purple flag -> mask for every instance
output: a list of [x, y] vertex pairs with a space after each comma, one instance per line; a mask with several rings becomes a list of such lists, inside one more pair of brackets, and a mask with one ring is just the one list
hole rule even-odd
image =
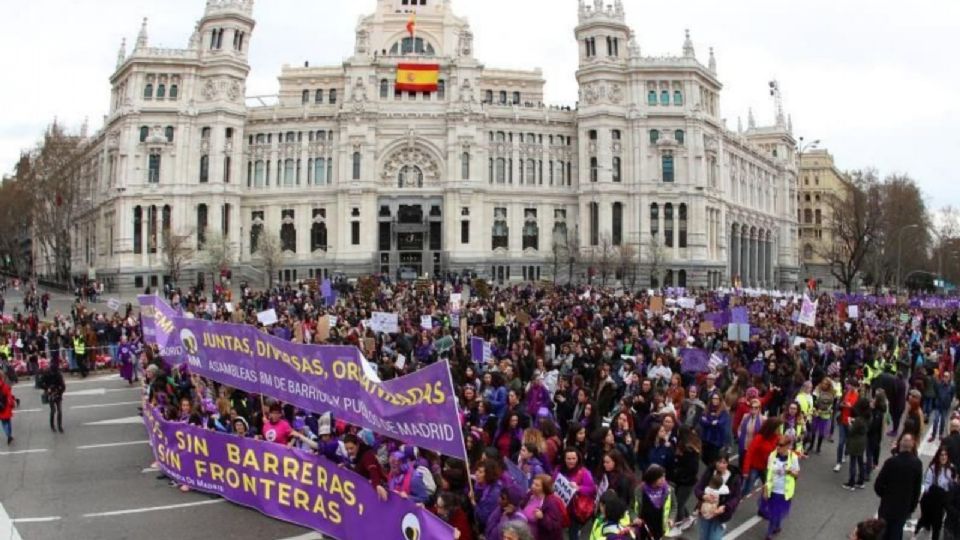
[[686, 373], [701, 373], [709, 370], [709, 354], [706, 350], [697, 348], [686, 348], [680, 350], [682, 362], [682, 370]]
[[731, 310], [731, 322], [737, 324], [749, 324], [749, 316], [748, 311], [746, 307], [739, 306], [735, 307]]
[[470, 341], [471, 347], [471, 358], [473, 362], [481, 364], [485, 363], [490, 356], [490, 345], [483, 338], [473, 336]]
[[335, 304], [337, 299], [337, 293], [332, 287], [331, 283], [329, 279], [324, 279], [321, 284], [320, 290], [326, 306], [331, 306]]
[[[162, 356], [172, 364], [187, 363], [191, 371], [215, 381], [253, 393], [267, 395], [319, 414], [333, 412], [335, 417], [410, 444], [433, 450], [451, 457], [464, 458], [464, 444], [449, 366], [445, 360], [403, 377], [380, 383], [356, 347], [309, 345], [292, 343], [264, 333], [251, 326], [165, 316], [154, 318], [155, 341], [172, 354]], [[162, 299], [150, 300], [147, 305], [163, 304]]]
[[153, 409], [144, 409], [144, 421], [153, 451], [162, 471], [177, 482], [197, 490], [218, 495], [232, 502], [252, 508], [271, 517], [304, 526], [338, 538], [405, 538], [429, 540], [453, 538], [453, 529], [429, 511], [394, 493], [382, 502], [370, 482], [356, 472], [336, 466], [325, 458], [272, 443], [220, 433], [181, 423], [166, 422]]

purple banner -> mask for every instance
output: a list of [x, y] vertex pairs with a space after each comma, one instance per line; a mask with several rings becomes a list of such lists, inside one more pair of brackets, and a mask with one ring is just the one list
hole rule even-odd
[[157, 343], [165, 361], [175, 366], [186, 362], [192, 372], [226, 385], [235, 387], [251, 393], [267, 395], [319, 414], [332, 412], [334, 417], [401, 441], [449, 456], [464, 459], [464, 445], [449, 367], [446, 361], [438, 362], [402, 378], [380, 382], [357, 348], [350, 346], [328, 346], [297, 344], [261, 332], [255, 327], [170, 316], [172, 310], [156, 297], [141, 297], [144, 324], [147, 343]]
[[479, 364], [483, 364], [485, 360], [484, 350], [485, 346], [485, 339], [478, 337], [471, 337], [470, 343], [471, 347], [471, 357], [472, 361]]
[[682, 370], [686, 373], [700, 373], [709, 371], [709, 354], [705, 349], [691, 348], [685, 348], [680, 350], [680, 354], [682, 361]]
[[749, 324], [749, 313], [747, 307], [734, 307], [731, 311], [731, 322], [737, 324]]
[[324, 458], [275, 444], [201, 429], [187, 424], [166, 421], [149, 407], [144, 409], [144, 420], [155, 457], [164, 473], [178, 483], [197, 490], [218, 495], [232, 502], [250, 507], [271, 517], [304, 526], [341, 539], [358, 538], [448, 539], [453, 537], [453, 529], [427, 510], [392, 492], [386, 501], [382, 501], [369, 481], [355, 472], [337, 466]]

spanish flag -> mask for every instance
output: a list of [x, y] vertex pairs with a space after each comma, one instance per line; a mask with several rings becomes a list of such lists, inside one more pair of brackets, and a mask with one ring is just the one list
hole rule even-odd
[[435, 92], [438, 86], [439, 68], [439, 64], [408, 64], [402, 63], [397, 66], [396, 85], [396, 91], [419, 92]]

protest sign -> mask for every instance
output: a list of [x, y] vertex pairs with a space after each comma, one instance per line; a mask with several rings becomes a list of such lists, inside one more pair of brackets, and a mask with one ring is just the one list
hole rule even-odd
[[270, 326], [277, 323], [278, 320], [277, 315], [275, 310], [271, 308], [265, 311], [258, 313], [257, 316], [258, 321], [265, 326]]
[[663, 297], [658, 296], [651, 298], [650, 305], [650, 311], [657, 314], [662, 313], [664, 306], [664, 301]]
[[109, 298], [106, 303], [109, 310], [116, 312], [121, 308], [121, 303], [119, 299], [115, 298]]
[[706, 310], [706, 305], [704, 304], [696, 304], [695, 309], [696, 313], [704, 313]]
[[680, 308], [685, 309], [695, 309], [696, 305], [696, 300], [693, 298], [680, 298], [677, 303]]
[[162, 359], [173, 365], [187, 363], [191, 372], [250, 393], [267, 395], [315, 413], [333, 412], [335, 417], [405, 442], [457, 458], [463, 458], [463, 440], [447, 361], [437, 362], [413, 374], [381, 383], [373, 380], [364, 372], [360, 351], [356, 347], [296, 344], [261, 332], [255, 327], [175, 317], [173, 310], [156, 296], [141, 297], [145, 342], [158, 345]]
[[455, 344], [454, 340], [452, 336], [447, 335], [442, 337], [434, 342], [434, 347], [438, 353], [443, 353], [453, 348]]
[[702, 335], [710, 334], [716, 331], [715, 327], [712, 321], [701, 321], [699, 327], [699, 333]]
[[848, 317], [852, 319], [859, 319], [859, 305], [848, 305], [847, 310]]
[[422, 329], [427, 330], [432, 330], [433, 324], [432, 317], [429, 315], [422, 315], [420, 325]]
[[684, 373], [701, 373], [709, 370], [709, 354], [706, 350], [697, 348], [685, 348], [680, 350], [680, 354], [682, 361], [682, 369]]
[[815, 301], [810, 301], [808, 297], [804, 296], [801, 308], [797, 321], [800, 324], [812, 327], [816, 326], [816, 317], [819, 300]]
[[319, 318], [317, 326], [317, 334], [318, 338], [321, 342], [325, 342], [329, 339], [330, 335], [330, 317], [325, 315], [325, 316]]
[[397, 370], [403, 370], [406, 364], [406, 358], [403, 354], [398, 354], [397, 359], [395, 363], [395, 366]]
[[396, 313], [373, 312], [370, 321], [370, 328], [374, 331], [380, 333], [399, 333], [398, 316]]
[[484, 364], [488, 362], [492, 357], [492, 355], [490, 343], [479, 337], [471, 337], [471, 358], [473, 362]]
[[163, 473], [176, 482], [196, 490], [220, 496], [232, 502], [251, 508], [271, 517], [311, 528], [324, 534], [341, 538], [410, 538], [426, 540], [445, 540], [453, 537], [453, 529], [427, 510], [396, 494], [382, 501], [369, 481], [357, 473], [337, 466], [325, 458], [273, 443], [220, 433], [185, 424], [165, 421], [154, 409], [144, 408], [144, 421], [152, 450]]
[[558, 474], [555, 480], [554, 487], [554, 493], [563, 501], [565, 505], [569, 505], [573, 497], [577, 491], [577, 486], [576, 486], [562, 474]]

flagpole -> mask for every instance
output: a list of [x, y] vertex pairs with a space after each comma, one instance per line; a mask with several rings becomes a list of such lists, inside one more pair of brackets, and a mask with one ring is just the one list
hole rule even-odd
[[[470, 468], [470, 465], [465, 444], [465, 437], [463, 434], [463, 425], [460, 426], [461, 434], [461, 442], [463, 450], [463, 458], [465, 465], [468, 487], [471, 498], [473, 499], [474, 491]], [[456, 395], [456, 388], [454, 384], [449, 360], [443, 360], [446, 363], [448, 378], [453, 395], [450, 396], [452, 401], [453, 401], [458, 420], [459, 421], [461, 417], [460, 410]]]

